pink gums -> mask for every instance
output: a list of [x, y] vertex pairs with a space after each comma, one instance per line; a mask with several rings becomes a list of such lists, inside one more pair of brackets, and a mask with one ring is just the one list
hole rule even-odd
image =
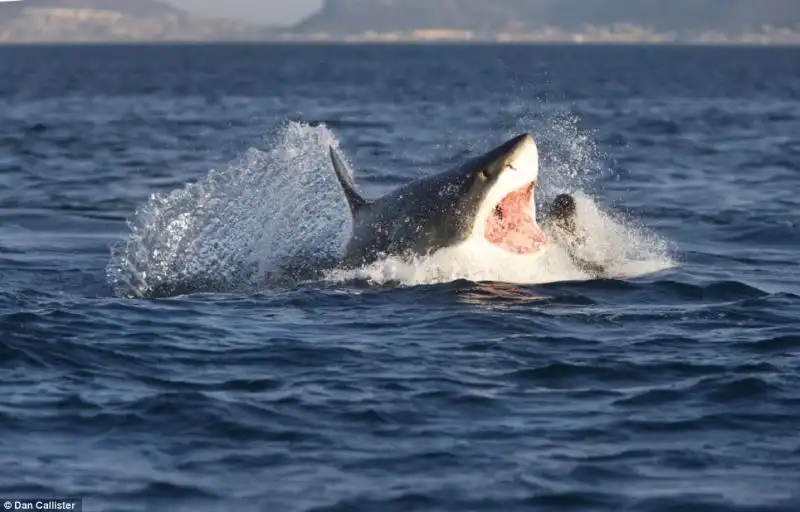
[[525, 187], [509, 194], [495, 207], [486, 222], [485, 229], [485, 237], [491, 243], [509, 252], [520, 254], [529, 254], [537, 252], [548, 245], [548, 241], [532, 217], [531, 206], [535, 183], [531, 183]]

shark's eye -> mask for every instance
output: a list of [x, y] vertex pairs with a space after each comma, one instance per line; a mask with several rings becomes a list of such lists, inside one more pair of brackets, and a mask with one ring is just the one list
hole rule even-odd
[[483, 182], [487, 181], [488, 177], [486, 171], [482, 170], [478, 172], [478, 176], [479, 180]]

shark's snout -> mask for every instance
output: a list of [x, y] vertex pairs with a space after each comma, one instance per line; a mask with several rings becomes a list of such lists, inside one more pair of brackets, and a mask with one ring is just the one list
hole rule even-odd
[[538, 170], [538, 151], [533, 138], [530, 134], [526, 133], [513, 138], [484, 155], [485, 164], [484, 165], [489, 176], [495, 179], [499, 178], [503, 172], [509, 169], [525, 168], [534, 163]]
[[527, 172], [532, 176], [535, 181], [538, 177], [539, 156], [538, 149], [531, 134], [525, 134], [513, 139], [515, 143], [510, 153], [506, 165], [515, 170]]

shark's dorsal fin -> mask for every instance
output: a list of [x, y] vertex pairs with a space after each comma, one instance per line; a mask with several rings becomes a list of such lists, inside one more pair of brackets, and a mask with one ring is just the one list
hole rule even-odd
[[338, 179], [343, 189], [352, 213], [354, 215], [368, 203], [356, 190], [347, 167], [333, 146], [329, 148], [331, 160]]

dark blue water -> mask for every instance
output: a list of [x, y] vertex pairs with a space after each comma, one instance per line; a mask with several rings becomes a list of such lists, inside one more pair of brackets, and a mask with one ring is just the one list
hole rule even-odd
[[[577, 47], [437, 47], [145, 46], [140, 47], [0, 48], [0, 496], [83, 496], [85, 510], [453, 511], [579, 510], [583, 511], [794, 510], [800, 509], [800, 231], [800, 52], [796, 49]], [[562, 269], [550, 270], [541, 282], [513, 278], [531, 269], [503, 269], [511, 280], [472, 280], [469, 268], [450, 273], [388, 265], [313, 281], [258, 279], [303, 254], [334, 252], [347, 237], [347, 208], [326, 159], [327, 143], [340, 144], [366, 194], [374, 197], [414, 178], [443, 169], [523, 131], [533, 132], [542, 157], [541, 203], [560, 190], [579, 194], [595, 233], [594, 247], [616, 270], [611, 279], [591, 280]], [[181, 282], [204, 274], [190, 294], [179, 294]]]

